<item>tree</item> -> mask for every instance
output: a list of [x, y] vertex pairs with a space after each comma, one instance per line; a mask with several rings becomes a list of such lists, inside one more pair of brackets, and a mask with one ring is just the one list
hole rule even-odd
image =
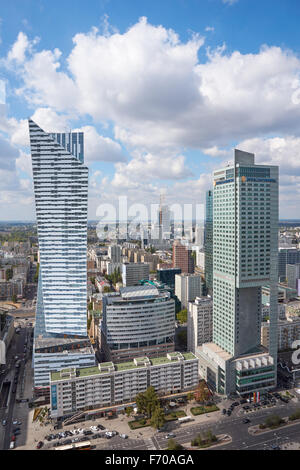
[[182, 309], [182, 310], [178, 312], [176, 316], [178, 322], [182, 324], [187, 323], [187, 309]]
[[13, 270], [12, 268], [8, 268], [6, 271], [6, 281], [8, 281], [12, 279], [13, 275]]
[[196, 401], [201, 403], [206, 402], [210, 399], [210, 393], [204, 381], [200, 381], [198, 385], [194, 395]]
[[167, 450], [182, 450], [183, 448], [183, 446], [181, 445], [173, 439], [169, 439], [168, 441], [168, 445]]
[[163, 409], [159, 406], [157, 406], [154, 410], [152, 416], [151, 421], [150, 423], [152, 427], [157, 429], [162, 428], [165, 423], [165, 415]]
[[159, 405], [159, 401], [157, 395], [153, 386], [151, 386], [147, 388], [146, 392], [142, 392], [137, 395], [135, 400], [137, 405], [138, 411], [140, 413], [144, 414], [149, 418], [151, 418], [154, 411]]
[[273, 415], [269, 417], [268, 417], [265, 422], [265, 425], [270, 428], [274, 428], [278, 427], [285, 422], [284, 421], [284, 420], [277, 415]]
[[126, 407], [125, 410], [125, 412], [128, 417], [132, 414], [133, 410], [133, 407]]
[[39, 272], [39, 263], [37, 263], [37, 266], [36, 271], [34, 277], [34, 282], [38, 282]]

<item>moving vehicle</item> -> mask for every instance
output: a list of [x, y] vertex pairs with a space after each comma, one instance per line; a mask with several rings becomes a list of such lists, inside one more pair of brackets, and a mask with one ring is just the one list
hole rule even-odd
[[2, 420], [2, 425], [5, 426], [7, 425], [7, 420], [5, 419]]
[[187, 422], [193, 419], [192, 418], [191, 416], [186, 416], [184, 417], [178, 418], [178, 422], [181, 423]]
[[14, 449], [15, 445], [15, 443], [16, 442], [12, 441], [10, 443], [10, 449]]
[[55, 450], [89, 450], [91, 449], [91, 445], [90, 441], [86, 441], [82, 442], [79, 442], [67, 445], [60, 446], [55, 448]]
[[242, 422], [245, 424], [247, 424], [251, 422], [250, 419], [246, 418], [244, 418]]

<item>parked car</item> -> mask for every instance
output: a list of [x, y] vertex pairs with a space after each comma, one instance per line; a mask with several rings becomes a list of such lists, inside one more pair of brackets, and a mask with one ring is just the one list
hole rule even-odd
[[123, 439], [127, 439], [128, 437], [128, 435], [124, 434], [120, 434], [120, 437]]
[[43, 442], [44, 441], [39, 441], [37, 445], [36, 446], [37, 449], [39, 449], [44, 445]]
[[10, 449], [14, 449], [15, 445], [15, 443], [16, 442], [12, 441], [10, 443]]
[[230, 409], [227, 411], [227, 415], [230, 416], [231, 414], [232, 413]]
[[171, 432], [172, 433], [168, 433], [165, 437], [167, 439], [173, 438], [177, 436], [175, 434]]
[[227, 412], [227, 410], [225, 409], [222, 410], [223, 415], [225, 415]]

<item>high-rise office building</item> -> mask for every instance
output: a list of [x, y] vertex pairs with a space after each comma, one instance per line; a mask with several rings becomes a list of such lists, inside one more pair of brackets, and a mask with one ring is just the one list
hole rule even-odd
[[103, 296], [103, 318], [101, 326], [101, 346], [106, 356], [106, 360], [113, 361], [127, 361], [135, 357], [143, 356], [156, 357], [174, 350], [175, 320], [175, 301], [171, 297], [169, 292], [162, 290], [158, 290], [154, 285], [146, 284], [142, 286], [134, 286], [121, 288], [119, 293], [107, 294]]
[[[234, 164], [214, 173], [213, 209], [213, 343], [203, 345], [200, 355], [202, 366], [202, 372], [206, 379], [222, 393], [231, 393], [248, 394], [252, 392], [268, 390], [276, 385], [277, 346], [277, 327], [278, 313], [277, 309], [278, 247], [278, 166], [255, 165], [254, 154], [235, 150]], [[270, 335], [269, 352], [262, 348], [260, 344], [261, 310], [261, 287], [266, 284], [270, 285]]]
[[157, 280], [172, 289], [175, 289], [175, 275], [177, 274], [181, 274], [181, 269], [179, 268], [161, 268], [157, 270]]
[[57, 370], [68, 365], [81, 366], [95, 363], [93, 351], [88, 345], [87, 330], [87, 212], [88, 196], [88, 169], [83, 162], [84, 157], [83, 134], [48, 134], [30, 119], [29, 127], [38, 237], [40, 259], [36, 316], [34, 354], [35, 386], [47, 386], [49, 382], [49, 370]]
[[179, 240], [175, 240], [173, 244], [173, 267], [176, 268], [180, 268], [182, 273], [193, 273], [194, 271], [194, 260], [192, 256], [191, 252], [193, 251], [181, 244]]
[[286, 281], [287, 275], [287, 266], [288, 264], [292, 265], [300, 263], [300, 251], [299, 249], [295, 247], [285, 248], [279, 247], [278, 254], [278, 271], [279, 281]]
[[136, 262], [138, 263], [123, 263], [122, 268], [122, 276], [123, 284], [125, 287], [139, 285], [141, 280], [149, 280], [150, 266], [146, 263]]
[[186, 274], [175, 274], [175, 294], [180, 301], [182, 309], [187, 308], [189, 302], [193, 302], [196, 297], [200, 297], [202, 294], [202, 280], [200, 274]]
[[211, 297], [197, 297], [193, 302], [189, 302], [188, 306], [187, 319], [187, 351], [195, 352], [196, 348], [204, 343], [208, 343], [212, 341], [213, 331], [213, 303]]
[[300, 264], [288, 264], [286, 267], [286, 274], [288, 287], [290, 287], [292, 289], [298, 289], [298, 286], [300, 278]]
[[211, 293], [213, 289], [213, 192], [214, 191], [210, 190], [206, 192], [206, 201], [205, 224], [205, 231], [204, 250], [205, 254], [204, 258], [205, 268], [204, 267], [205, 275], [205, 279], [206, 287], [207, 291]]
[[118, 245], [110, 245], [108, 249], [108, 255], [112, 263], [121, 263], [122, 259], [122, 254], [121, 247]]

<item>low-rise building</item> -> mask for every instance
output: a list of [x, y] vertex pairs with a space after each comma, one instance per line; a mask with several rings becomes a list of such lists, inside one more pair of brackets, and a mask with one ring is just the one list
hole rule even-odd
[[101, 363], [96, 367], [78, 369], [73, 367], [57, 372], [51, 372], [50, 376], [51, 394], [51, 414], [52, 418], [71, 415], [79, 411], [95, 409], [134, 401], [138, 393], [145, 392], [149, 386], [153, 386], [159, 395], [166, 395], [194, 389], [198, 383], [198, 359], [191, 353], [172, 352], [165, 356], [150, 359], [146, 357], [136, 358], [132, 361], [124, 363], [115, 363], [111, 362]]

